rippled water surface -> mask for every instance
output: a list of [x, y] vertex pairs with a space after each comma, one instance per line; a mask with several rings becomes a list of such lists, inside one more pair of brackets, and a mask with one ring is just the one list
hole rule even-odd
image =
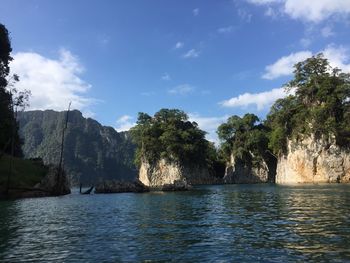
[[167, 261], [206, 262], [211, 261], [234, 262], [322, 262], [326, 261], [339, 262], [350, 262], [350, 185], [319, 185], [297, 186], [253, 185], [201, 186], [189, 192], [130, 194], [90, 195], [73, 194], [61, 197], [30, 199], [0, 202], [0, 262], [38, 261], [43, 262], [74, 262]]

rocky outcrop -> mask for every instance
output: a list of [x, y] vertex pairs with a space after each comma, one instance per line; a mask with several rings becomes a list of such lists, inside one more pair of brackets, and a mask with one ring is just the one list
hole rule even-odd
[[51, 166], [50, 166], [47, 174], [41, 181], [41, 182], [34, 186], [34, 189], [36, 189], [40, 192], [41, 191], [42, 192], [42, 196], [55, 196], [66, 195], [71, 193], [69, 180], [68, 179], [66, 175], [65, 171], [61, 171], [60, 176], [58, 176], [59, 171], [57, 167]]
[[279, 156], [278, 161], [276, 179], [276, 183], [282, 184], [305, 183], [327, 183], [346, 182], [350, 183], [350, 151], [336, 146], [334, 138], [326, 138], [317, 139], [313, 136], [311, 136], [299, 141], [288, 140], [287, 154]]
[[258, 158], [251, 153], [250, 152], [250, 156], [249, 160], [242, 160], [231, 155], [231, 161], [227, 164], [225, 172], [224, 181], [226, 183], [261, 183], [274, 182], [275, 178], [276, 165], [276, 161], [274, 157], [268, 158]]
[[[61, 175], [58, 179], [58, 171], [57, 167], [49, 166], [46, 175], [34, 186], [28, 186], [24, 187], [20, 186], [11, 186], [7, 192], [0, 189], [0, 199], [6, 199], [29, 198], [40, 197], [57, 196], [66, 195], [71, 193], [69, 185], [70, 185], [66, 175], [64, 171], [62, 171]], [[42, 161], [36, 161], [39, 163]]]
[[164, 185], [166, 189], [167, 188], [172, 188], [168, 185], [175, 185], [175, 183], [182, 186], [185, 185], [189, 185], [210, 184], [219, 183], [220, 180], [211, 175], [208, 169], [204, 167], [196, 165], [190, 166], [182, 165], [178, 163], [166, 161], [165, 159], [161, 159], [161, 160], [153, 164], [146, 161], [142, 161], [139, 171], [139, 179], [142, 183], [151, 188], [156, 189], [162, 189]]
[[149, 188], [139, 181], [132, 182], [118, 181], [114, 181], [106, 181], [98, 184], [95, 188], [95, 193], [118, 193], [131, 192], [138, 193], [149, 192]]
[[161, 190], [164, 191], [182, 191], [191, 190], [192, 188], [193, 187], [184, 180], [176, 180], [171, 184], [166, 184], [162, 186]]

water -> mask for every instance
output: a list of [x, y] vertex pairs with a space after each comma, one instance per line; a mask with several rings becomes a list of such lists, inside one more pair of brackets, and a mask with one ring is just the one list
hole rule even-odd
[[61, 197], [30, 199], [0, 202], [0, 262], [126, 262], [154, 261], [195, 262], [305, 262], [350, 262], [350, 185], [319, 185], [297, 186], [253, 185], [202, 186], [190, 192], [133, 194], [87, 195], [73, 194]]

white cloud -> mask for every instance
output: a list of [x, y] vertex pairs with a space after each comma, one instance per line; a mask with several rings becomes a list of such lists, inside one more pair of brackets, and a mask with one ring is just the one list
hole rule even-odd
[[183, 55], [184, 58], [195, 58], [199, 57], [200, 53], [200, 52], [195, 49], [192, 49], [190, 50]]
[[165, 81], [167, 81], [171, 80], [171, 78], [169, 74], [165, 72], [162, 76], [161, 79]]
[[196, 8], [192, 10], [192, 12], [194, 16], [198, 16], [199, 14], [199, 8]]
[[192, 93], [195, 89], [196, 88], [188, 84], [181, 84], [169, 90], [168, 91], [169, 94], [176, 95], [186, 95]]
[[312, 53], [309, 51], [299, 51], [301, 52], [292, 53], [288, 56], [284, 56], [279, 59], [274, 63], [270, 65], [266, 66], [265, 70], [266, 72], [262, 77], [265, 79], [275, 79], [279, 77], [284, 76], [290, 75], [293, 71], [293, 67], [296, 63], [304, 60], [312, 56]]
[[321, 52], [324, 54], [325, 58], [328, 58], [329, 62], [332, 67], [337, 67], [339, 68], [344, 72], [350, 73], [349, 49], [346, 48], [342, 46], [329, 45]]
[[13, 55], [14, 60], [11, 63], [11, 73], [19, 75], [20, 80], [15, 86], [20, 90], [26, 89], [31, 91], [30, 106], [28, 109], [35, 110], [53, 109], [54, 110], [66, 110], [68, 103], [72, 101], [72, 108], [89, 112], [87, 107], [97, 101], [85, 96], [91, 86], [80, 78], [80, 74], [85, 70], [79, 62], [77, 57], [67, 50], [63, 49], [59, 51], [59, 56], [58, 60], [47, 58], [37, 53], [31, 52], [18, 52]]
[[269, 91], [267, 91], [259, 93], [245, 93], [233, 98], [224, 101], [220, 103], [222, 106], [227, 107], [233, 108], [234, 107], [245, 108], [251, 105], [255, 105], [258, 111], [260, 111], [264, 109], [269, 108], [277, 99], [285, 97], [287, 94], [284, 88], [276, 88]]
[[117, 125], [115, 128], [118, 132], [127, 131], [131, 128], [137, 124], [131, 120], [134, 118], [128, 115], [123, 115], [116, 121], [116, 125]]
[[84, 110], [82, 113], [82, 115], [86, 118], [95, 118], [96, 114], [90, 110], [86, 109], [88, 110]]
[[348, 16], [350, 13], [350, 1], [346, 0], [283, 0], [247, 0], [248, 2], [259, 5], [273, 5], [289, 16], [294, 19], [299, 19], [303, 21], [318, 23], [332, 16]]
[[[308, 58], [315, 54], [309, 51], [299, 51], [301, 52], [292, 53], [288, 56], [284, 56], [279, 59], [274, 63], [265, 67], [265, 74], [263, 74], [263, 78], [272, 80], [282, 76], [287, 76], [292, 74], [294, 69], [293, 65]], [[322, 52], [329, 62], [332, 67], [337, 67], [341, 69], [345, 72], [350, 72], [349, 50], [342, 46], [329, 45], [324, 49], [317, 53]]]
[[184, 43], [182, 42], [177, 42], [174, 47], [175, 49], [179, 49], [183, 47], [184, 45]]
[[207, 132], [206, 138], [210, 141], [215, 142], [218, 146], [219, 141], [217, 136], [216, 131], [219, 125], [223, 123], [227, 120], [229, 116], [227, 115], [219, 117], [203, 117], [196, 113], [189, 113], [189, 120], [192, 121], [196, 122], [198, 124], [199, 128]]
[[225, 33], [231, 33], [234, 29], [234, 27], [232, 26], [228, 26], [226, 27], [222, 27], [217, 29], [217, 32], [220, 33], [224, 34]]

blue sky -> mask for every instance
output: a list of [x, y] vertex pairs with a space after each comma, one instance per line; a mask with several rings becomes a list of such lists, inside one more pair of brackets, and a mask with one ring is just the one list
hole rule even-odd
[[87, 116], [91, 116], [103, 124], [112, 126], [119, 130], [126, 130], [136, 121], [137, 113], [141, 111], [152, 114], [162, 108], [180, 108], [187, 112], [202, 128], [209, 132], [208, 138], [215, 140], [215, 128], [230, 115], [252, 112], [263, 118], [274, 100], [286, 95], [281, 86], [291, 78], [293, 64], [323, 50], [334, 66], [342, 67], [344, 71], [350, 71], [349, 50], [350, 0], [318, 1], [284, 0], [177, 0], [151, 0], [105, 1], [2, 0], [0, 8], [0, 22], [6, 25], [11, 34], [14, 60], [11, 66], [13, 72], [20, 76], [19, 88], [31, 89], [32, 93], [30, 109], [47, 109], [64, 110], [71, 100], [73, 107], [79, 109]]

